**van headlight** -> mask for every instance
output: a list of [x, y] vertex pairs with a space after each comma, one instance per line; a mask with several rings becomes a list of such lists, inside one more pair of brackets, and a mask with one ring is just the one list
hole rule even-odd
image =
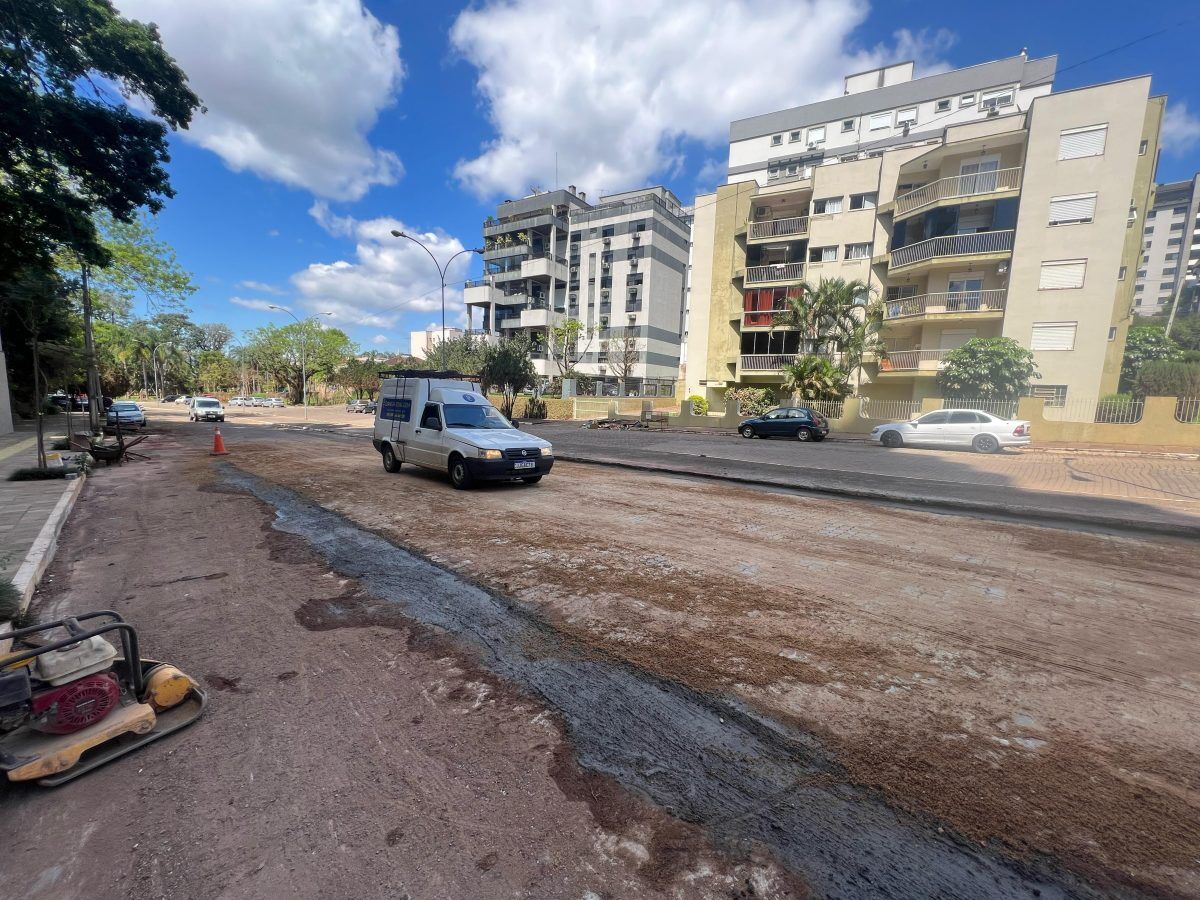
[[553, 451], [551, 446], [540, 447], [540, 455], [544, 457], [547, 456], [551, 456]]
[[501, 459], [503, 455], [501, 450], [495, 449], [482, 449], [478, 451], [478, 457], [482, 459], [490, 459], [492, 460]]

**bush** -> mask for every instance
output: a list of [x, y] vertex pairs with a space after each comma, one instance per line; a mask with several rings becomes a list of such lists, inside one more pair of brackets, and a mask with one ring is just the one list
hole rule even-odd
[[20, 596], [15, 586], [7, 579], [0, 579], [0, 621], [16, 620], [20, 613]]
[[708, 414], [709, 410], [709, 404], [706, 398], [698, 395], [693, 395], [687, 398], [691, 406], [691, 411], [693, 415], [700, 416], [704, 416]]
[[547, 418], [547, 406], [544, 400], [540, 397], [530, 397], [525, 400], [524, 416], [529, 419], [541, 420]]
[[1133, 391], [1138, 397], [1157, 396], [1188, 398], [1200, 398], [1200, 364], [1171, 360], [1148, 360], [1141, 365], [1134, 378]]
[[766, 412], [778, 404], [773, 390], [765, 388], [742, 387], [742, 388], [728, 388], [725, 393], [726, 411], [736, 410], [739, 415], [756, 416]]
[[69, 474], [78, 473], [79, 469], [73, 467], [63, 466], [51, 468], [27, 467], [18, 469], [11, 473], [7, 479], [9, 481], [29, 481], [52, 480], [65, 478]]

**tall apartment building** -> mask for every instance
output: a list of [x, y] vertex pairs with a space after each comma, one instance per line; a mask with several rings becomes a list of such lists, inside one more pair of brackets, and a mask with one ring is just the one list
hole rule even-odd
[[[826, 278], [859, 279], [885, 300], [886, 358], [865, 364], [863, 393], [878, 399], [917, 399], [938, 394], [935, 378], [945, 354], [974, 337], [1009, 336], [1032, 350], [1043, 377], [1036, 390], [1050, 398], [1100, 395], [1116, 389], [1157, 148], [1164, 100], [1149, 97], [1149, 76], [1053, 93], [1056, 58], [1030, 59], [1022, 55], [916, 79], [910, 62], [849, 76], [841, 97], [731, 123], [728, 182], [696, 202], [694, 234], [712, 236], [708, 287], [692, 282], [686, 390], [715, 397], [727, 386], [780, 384], [780, 366], [805, 351], [798, 331], [774, 325], [790, 294]], [[693, 275], [704, 267], [694, 258]]]
[[1134, 312], [1139, 315], [1155, 315], [1165, 312], [1183, 281], [1188, 267], [1200, 263], [1200, 172], [1190, 180], [1157, 185], [1152, 207], [1146, 218], [1143, 234], [1143, 253], [1136, 273]]
[[500, 203], [496, 216], [485, 223], [484, 277], [466, 286], [465, 294], [470, 330], [492, 341], [508, 335], [526, 335], [531, 342], [535, 370], [548, 379], [561, 373], [548, 340], [548, 330], [572, 318], [582, 324], [577, 370], [596, 379], [599, 391], [614, 393], [622, 381], [627, 393], [643, 396], [673, 396], [678, 375], [690, 235], [690, 216], [670, 190], [656, 187], [602, 196], [594, 206], [572, 187]]

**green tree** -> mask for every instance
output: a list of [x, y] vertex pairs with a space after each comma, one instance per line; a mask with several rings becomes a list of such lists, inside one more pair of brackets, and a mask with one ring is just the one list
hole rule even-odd
[[[874, 309], [870, 306], [871, 288], [861, 280], [823, 279], [816, 285], [805, 283], [786, 297], [788, 308], [774, 316], [773, 327], [785, 327], [797, 329], [808, 352], [833, 359], [839, 348], [839, 339], [855, 330], [857, 322], [863, 320], [868, 309]], [[882, 307], [871, 315], [882, 319]]]
[[463, 335], [449, 338], [443, 343], [440, 339], [435, 339], [428, 348], [422, 368], [437, 369], [442, 368], [443, 346], [445, 351], [445, 370], [472, 375], [478, 374], [484, 362], [487, 346], [484, 340], [470, 335]]
[[527, 340], [516, 338], [501, 339], [497, 346], [486, 347], [483, 362], [478, 372], [483, 390], [497, 389], [504, 395], [501, 410], [505, 417], [511, 419], [517, 395], [534, 384], [537, 376], [529, 355], [529, 346]]
[[344, 389], [356, 399], [373, 399], [381, 387], [380, 371], [383, 366], [375, 354], [371, 352], [365, 360], [350, 356], [332, 377], [333, 383]]
[[238, 386], [240, 373], [237, 364], [231, 359], [221, 352], [208, 350], [199, 353], [196, 360], [198, 385], [203, 392], [215, 392], [232, 390]]
[[962, 398], [1015, 400], [1026, 393], [1031, 380], [1041, 378], [1031, 352], [1011, 338], [972, 338], [962, 346], [947, 353], [937, 379], [944, 396]]
[[726, 406], [726, 412], [735, 411], [740, 415], [755, 416], [766, 412], [776, 405], [776, 397], [773, 391], [767, 388], [742, 387], [726, 389], [724, 397]]
[[1120, 384], [1122, 390], [1129, 390], [1134, 383], [1142, 364], [1152, 360], [1168, 360], [1177, 359], [1180, 355], [1180, 348], [1173, 340], [1166, 337], [1164, 328], [1157, 325], [1140, 325], [1132, 328], [1128, 332], [1122, 364]]
[[1178, 316], [1172, 327], [1171, 338], [1179, 347], [1186, 351], [1200, 351], [1200, 315]]
[[[169, 159], [166, 130], [186, 128], [201, 102], [188, 87], [185, 75], [163, 49], [156, 27], [120, 17], [109, 0], [56, 0], [44, 2], [6, 2], [0, 22], [0, 215], [0, 282], [36, 258], [48, 262], [58, 248], [67, 248], [87, 264], [105, 266], [112, 258], [101, 241], [93, 217], [102, 209], [121, 222], [130, 222], [140, 207], [157, 212], [172, 193], [165, 165]], [[143, 97], [154, 116], [135, 114], [121, 97]], [[100, 89], [98, 81], [112, 82], [119, 90]]]
[[223, 323], [209, 323], [198, 326], [198, 345], [200, 350], [205, 351], [223, 352], [234, 338], [234, 331]]
[[1153, 396], [1175, 397], [1188, 399], [1200, 398], [1200, 364], [1171, 360], [1148, 360], [1139, 369], [1133, 383], [1133, 393], [1140, 397]]
[[246, 351], [254, 360], [259, 368], [287, 387], [292, 403], [303, 403], [303, 386], [305, 372], [310, 383], [319, 380], [329, 380], [353, 350], [353, 344], [348, 336], [338, 329], [318, 327], [314, 322], [307, 320], [282, 326], [269, 325], [252, 331], [248, 336]]
[[560, 377], [571, 377], [567, 373], [576, 370], [579, 361], [591, 345], [597, 334], [597, 329], [587, 327], [577, 319], [569, 318], [563, 322], [548, 329], [546, 347], [551, 359], [558, 369]]
[[803, 400], [838, 400], [844, 398], [850, 392], [845, 371], [825, 357], [809, 355], [798, 358], [795, 362], [782, 366], [785, 390]]

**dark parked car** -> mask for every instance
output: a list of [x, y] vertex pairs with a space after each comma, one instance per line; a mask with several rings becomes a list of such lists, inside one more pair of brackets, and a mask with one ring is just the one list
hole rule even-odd
[[160, 400], [161, 403], [174, 403], [179, 395], [175, 394], [170, 394], [163, 396]]
[[828, 421], [821, 415], [806, 407], [780, 407], [764, 414], [744, 421], [739, 426], [739, 433], [745, 438], [781, 436], [792, 437], [802, 441], [822, 441], [829, 432]]

